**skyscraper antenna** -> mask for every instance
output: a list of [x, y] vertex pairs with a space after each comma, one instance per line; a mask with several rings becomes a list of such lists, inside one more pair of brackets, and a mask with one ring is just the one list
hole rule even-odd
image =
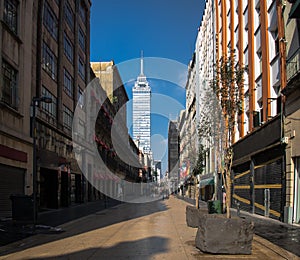
[[144, 70], [143, 65], [143, 50], [141, 50], [141, 75], [144, 75], [143, 70]]

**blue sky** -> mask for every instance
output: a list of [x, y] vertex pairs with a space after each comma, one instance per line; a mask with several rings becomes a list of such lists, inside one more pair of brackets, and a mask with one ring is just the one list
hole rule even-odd
[[[92, 1], [91, 16], [91, 27], [90, 31], [91, 35], [91, 61], [105, 61], [114, 60], [116, 64], [139, 58], [142, 49], [145, 57], [157, 57], [169, 59], [181, 63], [187, 67], [194, 51], [195, 41], [203, 12], [205, 0], [111, 0], [109, 1], [97, 0]], [[184, 81], [181, 84], [171, 83], [163, 77], [159, 79], [153, 78], [148, 79], [154, 95], [152, 106], [162, 110], [162, 114], [154, 113], [151, 119], [152, 149], [154, 154], [154, 158], [162, 160], [163, 171], [167, 169], [167, 154], [162, 150], [166, 149], [167, 130], [169, 117], [172, 119], [176, 117], [181, 109], [185, 106], [185, 100]], [[129, 98], [131, 94], [132, 81], [124, 82]], [[132, 72], [135, 78], [139, 75], [139, 68], [137, 63], [137, 68]], [[145, 74], [151, 74], [150, 68], [147, 69], [147, 64], [145, 61]], [[165, 97], [165, 102], [161, 102], [161, 97]], [[128, 106], [129, 118], [131, 109]], [[175, 99], [178, 103], [174, 102]]]

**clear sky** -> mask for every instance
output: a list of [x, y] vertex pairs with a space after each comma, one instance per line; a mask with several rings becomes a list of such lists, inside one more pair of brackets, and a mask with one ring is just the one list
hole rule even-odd
[[[91, 17], [91, 26], [90, 30], [91, 36], [91, 61], [105, 61], [114, 60], [117, 65], [139, 57], [142, 49], [144, 53], [144, 57], [156, 57], [169, 59], [178, 62], [187, 67], [194, 50], [197, 31], [201, 21], [205, 2], [204, 0], [92, 0]], [[167, 141], [168, 120], [176, 118], [180, 111], [185, 105], [185, 93], [184, 89], [186, 77], [176, 80], [171, 83], [163, 76], [160, 78], [149, 78], [150, 85], [154, 96], [152, 106], [162, 111], [162, 113], [153, 113], [151, 120], [152, 149], [155, 159], [162, 160], [162, 166], [164, 172], [167, 168], [167, 154], [165, 153]], [[133, 84], [132, 77], [128, 82], [122, 78], [129, 97], [131, 98], [131, 88]], [[148, 78], [153, 66], [147, 68], [147, 59], [145, 59], [145, 74]], [[134, 79], [139, 75], [139, 66], [133, 71]], [[129, 102], [128, 107], [128, 117], [131, 117], [131, 106]], [[131, 120], [129, 120], [128, 125], [130, 130]], [[180, 79], [182, 84], [176, 84]], [[160, 101], [163, 96], [165, 101]], [[167, 96], [171, 98], [170, 101]]]

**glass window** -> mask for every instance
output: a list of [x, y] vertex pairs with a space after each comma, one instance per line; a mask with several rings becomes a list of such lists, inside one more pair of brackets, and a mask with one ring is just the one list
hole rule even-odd
[[84, 102], [83, 91], [79, 86], [78, 88], [78, 103], [82, 109], [83, 105], [84, 107]]
[[73, 97], [73, 79], [69, 72], [64, 68], [64, 91], [71, 97]]
[[4, 7], [3, 20], [14, 33], [17, 34], [17, 29], [18, 9], [18, 1], [16, 0], [4, 0]]
[[82, 79], [85, 80], [85, 74], [84, 63], [81, 57], [79, 55], [78, 60], [78, 72]]
[[44, 11], [44, 13], [43, 22], [45, 26], [51, 35], [55, 40], [57, 40], [58, 28], [58, 22], [57, 18], [55, 14], [47, 2], [45, 2]]
[[86, 23], [86, 10], [83, 2], [81, 1], [80, 5], [79, 6], [79, 14], [84, 24]]
[[71, 63], [73, 63], [73, 46], [71, 42], [65, 32], [64, 35], [64, 52], [66, 56]]
[[78, 36], [79, 44], [82, 50], [85, 51], [85, 35], [82, 29], [81, 28], [80, 26], [79, 28], [79, 32]]
[[73, 114], [71, 110], [65, 106], [64, 107], [63, 122], [63, 123], [66, 128], [71, 129], [72, 127]]
[[65, 19], [71, 30], [75, 29], [74, 28], [74, 14], [70, 5], [66, 0], [64, 11], [64, 13]]
[[2, 94], [2, 101], [12, 107], [16, 109], [17, 107], [18, 96], [17, 95], [17, 71], [5, 61], [3, 59], [2, 64], [2, 75], [3, 79]]
[[50, 97], [52, 100], [52, 102], [51, 103], [41, 102], [41, 107], [43, 111], [49, 115], [54, 118], [56, 118], [57, 112], [56, 113], [57, 103], [57, 98], [51, 93], [50, 93], [48, 89], [46, 89], [43, 85], [42, 90], [42, 96]]
[[57, 74], [57, 59], [56, 57], [49, 47], [45, 42], [43, 42], [42, 57], [42, 67], [49, 75], [53, 80], [56, 80]]

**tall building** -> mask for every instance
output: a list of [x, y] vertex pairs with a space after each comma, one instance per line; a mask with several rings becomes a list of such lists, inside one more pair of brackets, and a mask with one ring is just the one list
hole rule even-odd
[[178, 126], [177, 121], [169, 121], [168, 132], [168, 177], [170, 181], [172, 186], [172, 190], [174, 191], [178, 184], [179, 180], [179, 147], [178, 138], [179, 140]]
[[[32, 96], [47, 96], [52, 98], [52, 104], [42, 103], [37, 110], [37, 114], [38, 158], [39, 201], [40, 207], [53, 208], [68, 206], [72, 203], [80, 202], [86, 199], [88, 190], [84, 187], [85, 179], [78, 167], [72, 149], [72, 124], [74, 111], [78, 102], [85, 107], [82, 93], [90, 80], [90, 11], [91, 1], [85, 0], [69, 1], [71, 0], [55, 1], [44, 0], [46, 1], [34, 1], [33, 30], [33, 47]], [[88, 134], [88, 128], [84, 132]], [[92, 171], [92, 165], [88, 168]]]
[[145, 153], [150, 153], [151, 149], [151, 89], [143, 70], [143, 57], [141, 57], [141, 71], [139, 76], [138, 76], [134, 86], [132, 89], [133, 97], [133, 137], [134, 141], [138, 143], [138, 148]]
[[[74, 156], [71, 136], [73, 113], [78, 102], [84, 107], [83, 92], [90, 79], [90, 68], [89, 64], [90, 56], [90, 11], [91, 1], [87, 0], [37, 1], [38, 0], [24, 1], [6, 0], [0, 2], [0, 33], [3, 39], [0, 44], [1, 81], [0, 86], [1, 107], [0, 118], [0, 216], [11, 216], [11, 207], [9, 195], [16, 194], [31, 195], [33, 191], [33, 176], [37, 177], [37, 193], [39, 207], [55, 208], [83, 201], [86, 197], [85, 180], [78, 167]], [[37, 167], [35, 176], [33, 169], [33, 150], [34, 144], [31, 131], [31, 117], [36, 110], [36, 157]], [[41, 97], [51, 98], [51, 103], [41, 102]]]

